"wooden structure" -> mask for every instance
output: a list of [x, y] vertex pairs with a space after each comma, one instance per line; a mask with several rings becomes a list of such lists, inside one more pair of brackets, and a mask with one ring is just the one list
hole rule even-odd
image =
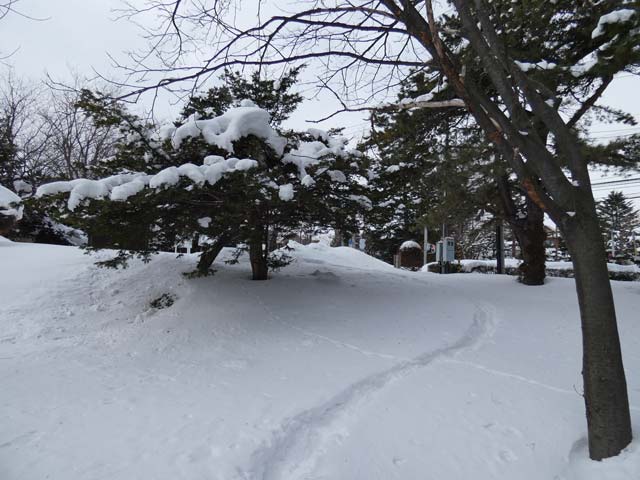
[[404, 242], [399, 248], [394, 258], [394, 266], [397, 268], [403, 268], [413, 270], [419, 270], [423, 265], [423, 251], [421, 246], [415, 241], [410, 240]]

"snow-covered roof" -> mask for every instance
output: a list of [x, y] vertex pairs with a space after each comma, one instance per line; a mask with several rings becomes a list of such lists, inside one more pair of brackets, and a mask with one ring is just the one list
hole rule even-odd
[[408, 241], [403, 242], [400, 247], [400, 250], [419, 249], [421, 249], [421, 246], [417, 242], [412, 240], [408, 240]]

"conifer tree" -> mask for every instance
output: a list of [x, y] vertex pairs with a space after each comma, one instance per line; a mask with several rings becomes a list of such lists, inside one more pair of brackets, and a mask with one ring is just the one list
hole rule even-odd
[[609, 251], [618, 255], [628, 255], [630, 256], [634, 254], [634, 232], [640, 224], [640, 218], [638, 212], [622, 192], [611, 191], [606, 198], [598, 202], [597, 209], [603, 236], [605, 243], [609, 247]]
[[[369, 215], [371, 222], [385, 238], [379, 240], [373, 235], [373, 244], [382, 248], [384, 243], [398, 244], [398, 235], [406, 239], [419, 234], [420, 226], [428, 225], [430, 231], [439, 234], [444, 225], [449, 234], [455, 234], [461, 251], [471, 252], [478, 235], [488, 230], [475, 219], [483, 219], [484, 223], [506, 220], [521, 246], [523, 260], [520, 270], [520, 280], [529, 285], [543, 284], [545, 276], [545, 262], [543, 214], [535, 204], [527, 201], [525, 192], [511, 179], [507, 165], [487, 141], [469, 113], [460, 107], [436, 110], [411, 108], [414, 99], [445, 100], [451, 96], [445, 83], [438, 84], [438, 74], [419, 72], [405, 81], [399, 95], [400, 102], [372, 115], [374, 129], [367, 145], [373, 146], [380, 158], [378, 168], [380, 172], [372, 182], [373, 191], [380, 199], [375, 208]], [[415, 198], [408, 201], [408, 194], [401, 198], [397, 192], [411, 191]], [[402, 205], [402, 211], [394, 211], [398, 205]]]
[[[192, 98], [175, 124], [157, 128], [142, 121], [119, 104], [85, 92], [83, 105], [102, 122], [120, 126], [123, 140], [113, 160], [103, 163], [97, 173], [101, 179], [51, 183], [40, 187], [37, 194], [57, 217], [88, 232], [95, 249], [110, 245], [120, 247], [120, 253], [105, 266], [123, 266], [132, 255], [147, 259], [157, 251], [172, 250], [176, 243], [201, 238], [205, 243], [198, 267], [198, 274], [207, 274], [214, 259], [225, 245], [238, 245], [237, 254], [248, 251], [254, 280], [267, 280], [268, 270], [287, 263], [286, 253], [269, 248], [270, 239], [287, 237], [304, 225], [315, 225], [343, 230], [355, 229], [360, 213], [370, 206], [364, 179], [366, 163], [360, 152], [348, 150], [345, 139], [316, 129], [301, 133], [276, 129], [302, 99], [289, 91], [298, 73], [295, 69], [280, 82], [260, 80], [255, 76], [250, 89], [238, 75], [226, 75], [227, 84]], [[235, 93], [250, 92], [251, 87], [264, 108], [248, 98], [236, 98]]]

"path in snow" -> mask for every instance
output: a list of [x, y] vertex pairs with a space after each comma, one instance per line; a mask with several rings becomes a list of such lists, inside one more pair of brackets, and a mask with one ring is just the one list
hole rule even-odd
[[370, 375], [348, 387], [322, 404], [306, 410], [291, 418], [286, 419], [267, 441], [252, 454], [249, 469], [239, 471], [240, 478], [248, 480], [290, 480], [301, 479], [312, 473], [330, 441], [335, 443], [348, 434], [347, 425], [355, 418], [357, 410], [383, 390], [402, 379], [442, 358], [454, 357], [462, 352], [477, 348], [493, 335], [497, 321], [494, 307], [488, 305], [478, 306], [472, 323], [462, 337], [452, 344], [420, 355], [412, 359], [403, 361], [383, 371]]

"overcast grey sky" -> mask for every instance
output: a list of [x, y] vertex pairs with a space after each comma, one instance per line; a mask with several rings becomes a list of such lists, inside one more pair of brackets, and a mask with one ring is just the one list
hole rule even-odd
[[[115, 20], [117, 15], [113, 10], [122, 6], [121, 0], [21, 0], [17, 5], [20, 10], [35, 17], [47, 18], [43, 21], [33, 21], [15, 15], [5, 18], [0, 25], [0, 47], [4, 53], [20, 48], [9, 60], [18, 76], [40, 79], [47, 73], [59, 80], [68, 79], [73, 71], [91, 76], [94, 69], [109, 77], [119, 77], [119, 72], [113, 69], [107, 53], [123, 61], [127, 60], [124, 51], [144, 48], [145, 42], [138, 27], [126, 20]], [[640, 120], [640, 77], [623, 74], [612, 83], [602, 102], [624, 109]], [[318, 118], [334, 110], [337, 106], [330, 96], [325, 95], [318, 99], [306, 101], [292, 119], [291, 125], [301, 129], [310, 126], [305, 120]], [[367, 127], [364, 114], [344, 114], [334, 120], [324, 123], [322, 127], [347, 126], [346, 134], [359, 137]], [[640, 131], [640, 127], [628, 130], [623, 126], [593, 125], [592, 136], [606, 142], [611, 136]], [[178, 108], [170, 105], [169, 97], [165, 97], [156, 105], [155, 114], [168, 119]], [[626, 188], [630, 193], [640, 191], [639, 186]], [[246, 8], [252, 0], [246, 0], [243, 4]], [[151, 104], [147, 100], [146, 109]]]

